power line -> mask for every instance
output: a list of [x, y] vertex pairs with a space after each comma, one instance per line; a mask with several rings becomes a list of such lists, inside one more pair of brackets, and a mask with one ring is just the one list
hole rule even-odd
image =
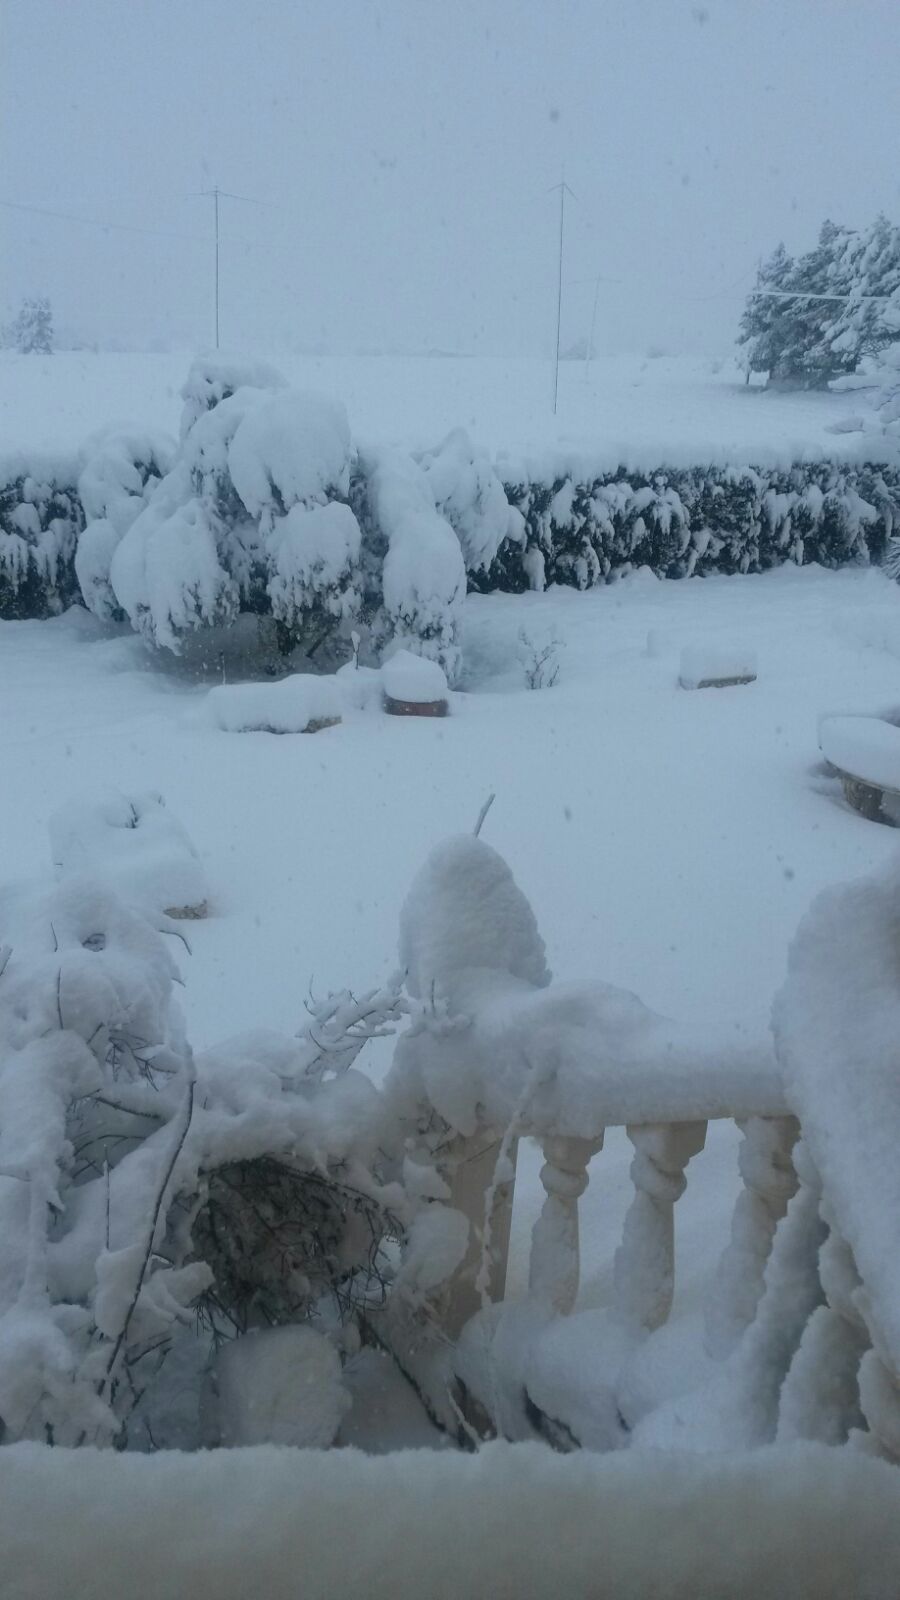
[[147, 236], [179, 239], [194, 243], [208, 243], [208, 236], [189, 235], [173, 230], [162, 230], [86, 217], [77, 214], [29, 204], [0, 199], [0, 206], [9, 209], [48, 217], [64, 221], [101, 228], [105, 231], [122, 231]]
[[553, 186], [550, 192], [559, 191], [560, 199], [558, 278], [555, 363], [553, 413], [557, 415], [560, 348], [561, 314], [562, 293], [565, 201], [566, 192], [574, 198], [578, 198], [565, 182], [564, 173], [560, 184]]
[[219, 316], [220, 250], [219, 205], [220, 196], [241, 202], [265, 207], [267, 202], [225, 191], [216, 184], [209, 190], [202, 191], [187, 198], [212, 198], [214, 202], [214, 297], [215, 347], [218, 351], [220, 346], [219, 329]]

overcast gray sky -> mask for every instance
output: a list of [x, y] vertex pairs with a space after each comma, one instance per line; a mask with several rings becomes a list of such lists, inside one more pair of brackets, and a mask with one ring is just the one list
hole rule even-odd
[[563, 342], [588, 332], [596, 273], [618, 281], [601, 284], [596, 341], [602, 350], [726, 351], [756, 259], [782, 237], [791, 249], [809, 246], [824, 215], [861, 225], [880, 209], [900, 217], [900, 0], [381, 0], [0, 0], [0, 199], [121, 225], [114, 231], [3, 207], [0, 302], [7, 311], [26, 291], [50, 294], [59, 320], [88, 338], [138, 345], [191, 343], [211, 337], [211, 201], [188, 196], [215, 183], [267, 205], [222, 200], [222, 339], [230, 346], [547, 353], [555, 330], [556, 184], [562, 167], [577, 196], [568, 212]]

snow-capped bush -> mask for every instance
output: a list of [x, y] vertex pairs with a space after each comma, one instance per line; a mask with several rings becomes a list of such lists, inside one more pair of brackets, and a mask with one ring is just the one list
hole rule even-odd
[[843, 464], [798, 463], [788, 468], [716, 467], [674, 468], [648, 474], [620, 469], [582, 478], [568, 474], [506, 483], [506, 494], [524, 518], [524, 535], [506, 536], [488, 572], [470, 571], [469, 580], [474, 589], [523, 591], [555, 582], [584, 589], [644, 565], [660, 577], [763, 571], [787, 561], [819, 563], [829, 567], [882, 561], [892, 529], [900, 519], [900, 471], [892, 464]]
[[502, 484], [485, 449], [474, 447], [464, 429], [451, 432], [437, 449], [420, 457], [419, 461], [433, 495], [436, 508], [448, 521], [459, 538], [466, 569], [470, 571], [486, 570], [493, 561], [502, 542], [510, 533], [512, 511]]
[[26, 456], [19, 453], [0, 459], [0, 619], [42, 618], [60, 613], [78, 597], [74, 563], [76, 545], [83, 515], [76, 486], [77, 470], [74, 459], [43, 454]]
[[[177, 459], [115, 551], [110, 570], [112, 589], [135, 627], [155, 643], [176, 651], [189, 631], [229, 623], [241, 612], [274, 615], [286, 647], [305, 640], [311, 649], [342, 623], [356, 618], [361, 602], [358, 575], [361, 533], [348, 503], [351, 455], [349, 426], [343, 408], [319, 397], [287, 390], [277, 393], [246, 385], [226, 392], [202, 409], [184, 436]], [[223, 382], [210, 387], [212, 395], [227, 387]]]
[[216, 350], [203, 353], [193, 362], [180, 395], [184, 402], [180, 427], [180, 436], [183, 440], [200, 416], [240, 389], [277, 390], [287, 387], [286, 379], [272, 366], [262, 361]]
[[448, 521], [436, 511], [432, 491], [426, 473], [411, 457], [385, 449], [365, 461], [369, 502], [372, 516], [387, 543], [382, 570], [382, 590], [384, 615], [389, 636], [415, 652], [439, 662], [452, 684], [461, 662], [460, 635], [462, 606], [466, 591], [466, 574], [460, 544]]
[[[347, 1404], [339, 1363], [354, 1343], [346, 1324], [362, 1326], [395, 1302], [405, 1329], [427, 1330], [435, 1302], [468, 1248], [469, 1223], [453, 1206], [430, 1145], [419, 1138], [416, 1093], [388, 1098], [353, 1066], [363, 1047], [434, 1005], [406, 995], [400, 977], [369, 993], [338, 992], [310, 1005], [307, 1025], [291, 1039], [260, 1029], [193, 1057], [172, 994], [178, 972], [158, 916], [127, 905], [103, 883], [69, 876], [49, 893], [29, 887], [0, 894], [0, 1439], [139, 1449], [272, 1441], [323, 1447], [332, 1442]], [[68, 806], [53, 828], [72, 862], [95, 860], [94, 839]], [[489, 886], [501, 930], [517, 915], [503, 870]], [[440, 926], [416, 958], [416, 972], [443, 943]], [[523, 960], [528, 928], [510, 936]]]
[[78, 488], [86, 523], [79, 537], [75, 557], [75, 570], [84, 604], [98, 616], [107, 620], [123, 616], [110, 582], [110, 569], [118, 543], [144, 508], [152, 492], [171, 467], [175, 449], [174, 442], [165, 434], [129, 428], [114, 428], [92, 437], [82, 449]]

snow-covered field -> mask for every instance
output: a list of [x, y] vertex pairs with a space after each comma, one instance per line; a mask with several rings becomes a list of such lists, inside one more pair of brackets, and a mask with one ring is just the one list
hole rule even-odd
[[[796, 923], [819, 889], [883, 864], [897, 847], [894, 834], [851, 813], [820, 769], [816, 721], [822, 712], [885, 710], [900, 707], [900, 594], [877, 572], [786, 568], [760, 577], [661, 582], [643, 574], [586, 594], [471, 597], [466, 603], [466, 678], [446, 720], [389, 718], [373, 707], [313, 736], [221, 733], [200, 712], [209, 686], [135, 638], [76, 611], [51, 622], [0, 625], [0, 704], [4, 781], [0, 789], [0, 881], [50, 870], [47, 819], [68, 794], [160, 789], [197, 845], [210, 889], [211, 917], [190, 927], [193, 955], [182, 960], [190, 1035], [196, 1048], [253, 1025], [296, 1029], [307, 991], [376, 984], [396, 962], [398, 912], [412, 874], [435, 841], [473, 826], [486, 794], [497, 791], [484, 836], [503, 853], [533, 904], [556, 976], [599, 978], [636, 990], [650, 1006], [674, 1018], [761, 1038]], [[692, 1303], [727, 1233], [735, 1132], [723, 1125], [711, 1138], [678, 1212], [682, 1303]], [[585, 1198], [585, 1303], [602, 1299], [628, 1189], [624, 1137], [610, 1137]], [[690, 691], [677, 687], [680, 651], [685, 646], [755, 650], [759, 680], [746, 687]], [[559, 640], [560, 681], [552, 689], [525, 690], [521, 629], [537, 643]], [[536, 1155], [523, 1153], [513, 1275], [521, 1278], [527, 1221], [537, 1202]]]
[[[605, 461], [653, 465], [722, 460], [741, 462], [796, 458], [804, 453], [834, 456], [843, 441], [827, 430], [853, 410], [852, 397], [819, 393], [780, 394], [746, 386], [735, 362], [682, 357], [619, 356], [561, 363], [558, 417], [552, 415], [553, 373], [551, 363], [525, 359], [430, 357], [303, 357], [276, 350], [270, 358], [292, 384], [326, 393], [345, 403], [355, 437], [427, 449], [455, 427], [465, 427], [475, 441], [494, 452], [533, 457], [558, 444], [602, 456]], [[178, 394], [193, 356], [183, 352], [156, 354], [70, 352], [26, 357], [0, 352], [0, 434], [4, 448], [76, 449], [93, 428], [127, 420], [176, 432], [182, 403]]]

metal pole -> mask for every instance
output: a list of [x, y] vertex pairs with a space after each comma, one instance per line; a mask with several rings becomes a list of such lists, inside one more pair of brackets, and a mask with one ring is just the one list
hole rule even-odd
[[556, 339], [553, 415], [557, 415], [561, 319], [562, 277], [564, 225], [564, 207], [566, 188], [564, 179], [560, 186], [560, 218], [559, 241], [558, 278]]
[[217, 185], [213, 189], [215, 224], [215, 348], [219, 350], [219, 189]]

